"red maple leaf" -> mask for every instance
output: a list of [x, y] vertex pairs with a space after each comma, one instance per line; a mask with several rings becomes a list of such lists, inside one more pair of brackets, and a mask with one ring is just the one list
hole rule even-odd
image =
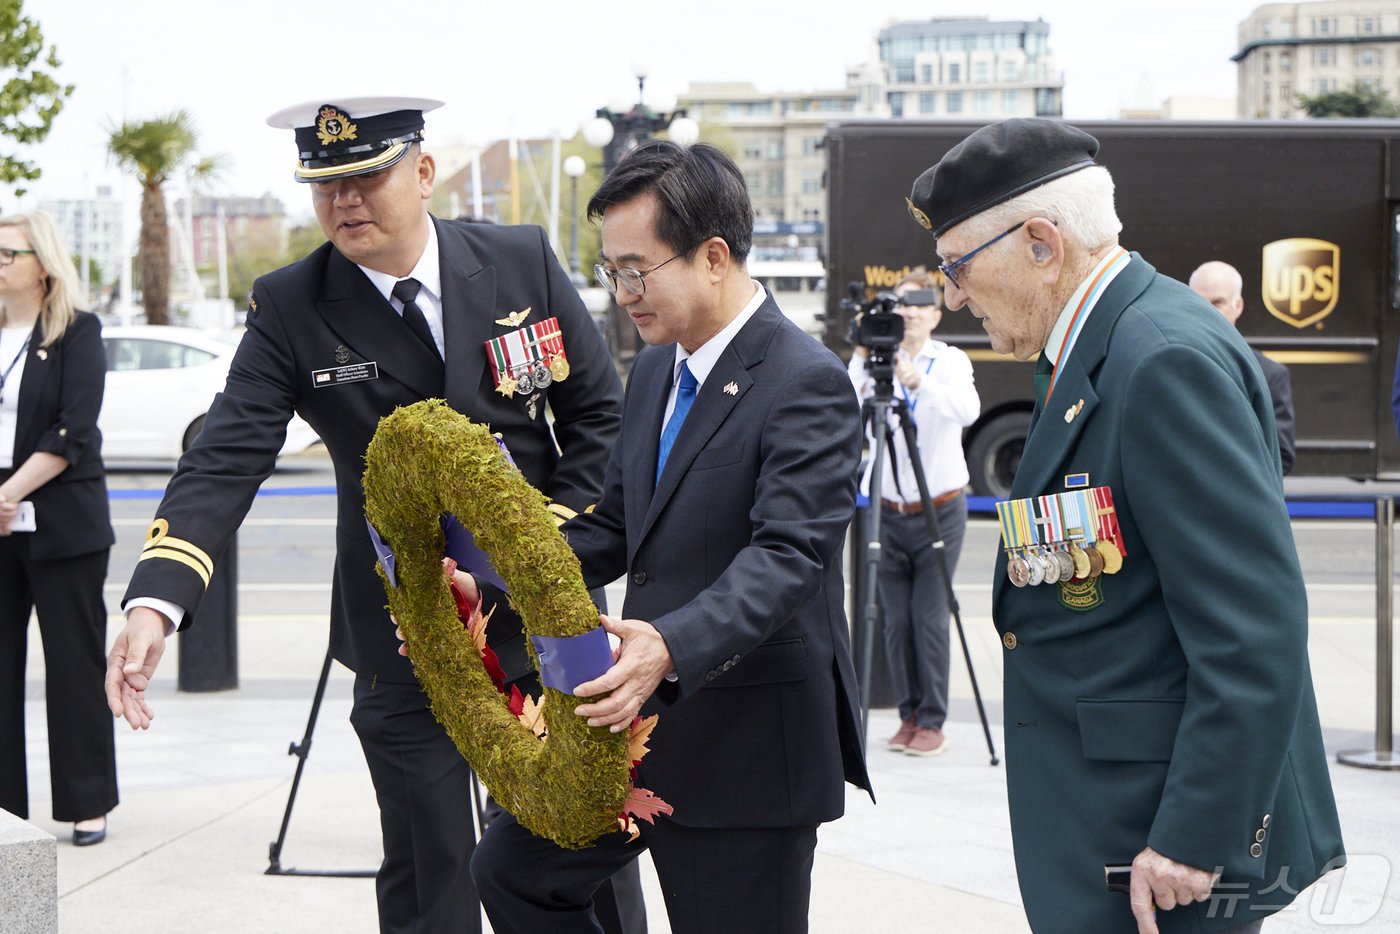
[[623, 808], [622, 815], [630, 815], [654, 824], [654, 817], [659, 814], [669, 815], [673, 813], [673, 807], [647, 789], [633, 787], [629, 793]]

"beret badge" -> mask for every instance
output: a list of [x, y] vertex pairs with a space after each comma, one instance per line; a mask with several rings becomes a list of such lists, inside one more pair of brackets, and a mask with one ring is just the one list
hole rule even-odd
[[910, 214], [916, 222], [925, 229], [931, 231], [933, 226], [932, 222], [926, 213], [914, 204], [910, 198], [906, 197], [906, 203]]
[[318, 138], [322, 144], [328, 146], [335, 142], [353, 140], [357, 138], [358, 127], [350, 121], [349, 115], [331, 105], [325, 105], [320, 109], [316, 123], [316, 130]]

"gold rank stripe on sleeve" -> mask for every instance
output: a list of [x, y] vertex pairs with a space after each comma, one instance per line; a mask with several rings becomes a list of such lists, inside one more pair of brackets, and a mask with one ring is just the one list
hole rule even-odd
[[149, 528], [147, 538], [138, 561], [156, 558], [175, 561], [188, 567], [201, 577], [206, 589], [210, 582], [214, 568], [214, 561], [204, 550], [188, 541], [172, 537], [168, 533], [169, 526], [168, 521], [162, 518], [155, 520]]
[[[555, 517], [556, 526], [561, 526], [567, 521], [576, 517], [580, 513], [558, 502], [549, 502], [546, 507]], [[589, 504], [583, 511], [584, 514], [590, 513], [594, 511], [596, 504]]]

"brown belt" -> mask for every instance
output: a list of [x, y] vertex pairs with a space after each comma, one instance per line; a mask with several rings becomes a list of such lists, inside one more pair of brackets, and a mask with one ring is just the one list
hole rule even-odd
[[[923, 513], [923, 505], [921, 501], [906, 503], [882, 498], [881, 502], [883, 507], [888, 510], [905, 515], [917, 515]], [[932, 505], [935, 509], [950, 503], [964, 492], [960, 489], [956, 489], [932, 498]]]

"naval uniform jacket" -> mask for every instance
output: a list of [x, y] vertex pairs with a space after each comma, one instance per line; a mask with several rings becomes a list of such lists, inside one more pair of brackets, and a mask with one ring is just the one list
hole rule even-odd
[[663, 681], [641, 712], [661, 714], [650, 752], [638, 769], [638, 782], [675, 806], [674, 821], [687, 826], [715, 828], [789, 827], [830, 821], [844, 813], [844, 780], [868, 789], [844, 600], [841, 546], [854, 509], [854, 485], [861, 444], [858, 403], [841, 361], [786, 319], [770, 295], [724, 350], [693, 402], [657, 484], [655, 476], [662, 420], [673, 383], [675, 344], [642, 349], [628, 381], [622, 434], [610, 460], [598, 509], [562, 526], [591, 587], [627, 576], [623, 617], [649, 621], [662, 634], [675, 665], [676, 681]]
[[[415, 680], [408, 660], [399, 655], [365, 522], [362, 483], [365, 452], [380, 419], [397, 408], [428, 398], [445, 398], [451, 407], [500, 433], [525, 477], [568, 516], [593, 504], [620, 421], [621, 387], [599, 332], [538, 227], [506, 227], [435, 220], [439, 242], [446, 365], [420, 341], [364, 273], [329, 244], [255, 282], [244, 336], [232, 364], [225, 389], [214, 400], [197, 444], [184, 455], [163, 499], [125, 598], [157, 597], [187, 608], [186, 626], [207, 586], [209, 572], [248, 510], [259, 485], [272, 471], [293, 410], [317, 430], [334, 463], [337, 489], [337, 552], [333, 587], [331, 647], [335, 658], [360, 674], [404, 684]], [[529, 308], [523, 327], [557, 316], [571, 373], [539, 395], [532, 418], [528, 396], [497, 393], [483, 343], [516, 328], [495, 322]], [[318, 383], [314, 373], [328, 370], [375, 377]], [[553, 434], [545, 418], [545, 401], [554, 415]]]
[[72, 557], [110, 548], [114, 541], [101, 450], [101, 436], [97, 424], [105, 387], [106, 361], [100, 335], [100, 322], [92, 313], [79, 311], [60, 339], [45, 349], [41, 322], [35, 322], [20, 381], [8, 388], [18, 391], [16, 431], [12, 470], [19, 468], [38, 450], [64, 458], [70, 466], [26, 497], [34, 504], [37, 531], [25, 534], [31, 560], [50, 560]]
[[1078, 610], [1061, 601], [1061, 584], [1014, 588], [1006, 578], [1006, 554], [998, 558], [993, 613], [1003, 644], [1008, 791], [1018, 877], [1028, 918], [1036, 932], [1133, 931], [1128, 895], [1105, 890], [1103, 864], [1129, 862], [1146, 846], [1195, 868], [1224, 870], [1215, 900], [1157, 913], [1162, 932], [1209, 931], [1245, 924], [1283, 906], [1343, 854], [1307, 656], [1307, 598], [1283, 497], [1270, 392], [1248, 348], [1233, 327], [1187, 289], [1136, 257], [1105, 290], [1060, 372], [1045, 410], [1036, 413], [1010, 496], [1016, 499], [1064, 491], [1070, 474], [1087, 473], [1089, 485], [1110, 487], [1126, 550], [1120, 573], [1098, 577], [1100, 603]]

